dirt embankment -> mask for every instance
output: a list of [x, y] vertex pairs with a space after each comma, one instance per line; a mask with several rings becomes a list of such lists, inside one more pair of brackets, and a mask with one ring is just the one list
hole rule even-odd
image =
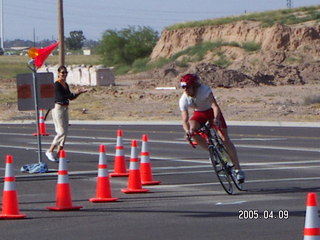
[[[219, 40], [227, 42], [235, 42], [240, 43], [251, 42], [255, 42], [261, 45], [261, 51], [295, 51], [300, 50], [315, 53], [320, 51], [319, 47], [320, 41], [319, 35], [320, 31], [320, 27], [319, 23], [313, 22], [298, 25], [288, 26], [289, 25], [276, 24], [270, 27], [262, 28], [260, 22], [250, 21], [240, 21], [228, 24], [213, 26], [193, 28], [184, 28], [176, 30], [167, 30], [162, 32], [161, 37], [154, 49], [151, 55], [152, 60], [162, 57], [166, 58], [170, 57], [174, 54], [187, 48], [206, 41], [211, 42]], [[319, 53], [317, 58], [319, 60]]]
[[[223, 25], [193, 28], [184, 28], [177, 30], [166, 31], [162, 32], [161, 36], [151, 55], [152, 60], [162, 58], [168, 58], [179, 52], [197, 44], [205, 42], [215, 42], [219, 41], [238, 44], [240, 46], [244, 43], [253, 42], [260, 45], [260, 49], [252, 52], [247, 52], [244, 48], [235, 46], [225, 46], [208, 52], [202, 63], [212, 63], [223, 55], [225, 61], [230, 62], [225, 69], [216, 67], [214, 70], [211, 66], [210, 71], [215, 73], [220, 80], [219, 84], [224, 86], [229, 85], [228, 81], [234, 82], [238, 80], [228, 79], [231, 78], [240, 78], [243, 84], [256, 85], [260, 84], [273, 85], [295, 84], [316, 83], [320, 83], [320, 24], [316, 22], [310, 22], [298, 25], [289, 26], [280, 24], [265, 28], [261, 27], [259, 22], [247, 21], [241, 21]], [[198, 69], [191, 68], [192, 72]], [[184, 56], [179, 57], [181, 60]]]

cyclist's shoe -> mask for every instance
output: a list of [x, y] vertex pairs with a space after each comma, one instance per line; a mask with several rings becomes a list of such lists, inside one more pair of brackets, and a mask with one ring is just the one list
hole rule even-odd
[[234, 167], [235, 166], [231, 163], [229, 161], [226, 165], [229, 170], [232, 171]]
[[245, 179], [245, 175], [243, 171], [238, 169], [236, 169], [235, 172], [237, 180], [239, 183], [244, 183]]

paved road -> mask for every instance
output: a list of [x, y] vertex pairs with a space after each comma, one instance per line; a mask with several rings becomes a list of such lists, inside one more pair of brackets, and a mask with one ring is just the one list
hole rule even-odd
[[[140, 239], [176, 239], [256, 239], [260, 240], [269, 239], [302, 239], [304, 225], [306, 196], [309, 191], [319, 192], [320, 184], [319, 166], [320, 160], [320, 128], [270, 127], [230, 126], [229, 132], [237, 147], [242, 164], [247, 176], [246, 187], [247, 191], [231, 196], [225, 194], [212, 171], [205, 152], [188, 146], [182, 137], [181, 127], [173, 125], [72, 125], [66, 147], [72, 197], [74, 205], [82, 205], [83, 209], [79, 211], [56, 212], [48, 211], [46, 207], [55, 205], [55, 195], [57, 163], [48, 163], [51, 173], [43, 174], [26, 174], [19, 171], [21, 165], [37, 162], [37, 138], [32, 135], [36, 128], [32, 124], [20, 125], [0, 124], [1, 141], [0, 146], [0, 156], [3, 161], [0, 171], [4, 174], [4, 160], [7, 154], [13, 155], [20, 211], [28, 216], [23, 220], [2, 221], [0, 225], [2, 240], [22, 239]], [[142, 134], [149, 134], [149, 147], [155, 180], [163, 181], [161, 185], [147, 187], [152, 193], [124, 195], [119, 189], [127, 187], [127, 178], [111, 178], [113, 196], [120, 198], [118, 202], [110, 203], [92, 203], [87, 200], [95, 195], [95, 191], [99, 144], [107, 145], [107, 156], [109, 163], [109, 172], [113, 171], [113, 159], [117, 128], [123, 129], [125, 150], [128, 160], [130, 153], [130, 143], [133, 138], [139, 140], [139, 148]], [[42, 148], [48, 149], [52, 136], [42, 137]], [[53, 133], [53, 125], [47, 124], [48, 133]], [[257, 219], [249, 219], [256, 211], [259, 215]]]

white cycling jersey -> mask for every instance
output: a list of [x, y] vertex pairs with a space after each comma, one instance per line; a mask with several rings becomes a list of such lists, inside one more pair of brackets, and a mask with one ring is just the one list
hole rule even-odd
[[196, 97], [191, 97], [189, 96], [184, 92], [180, 98], [179, 102], [179, 106], [181, 111], [185, 111], [189, 109], [187, 108], [192, 108], [196, 111], [205, 111], [211, 108], [211, 104], [208, 100], [209, 95], [213, 92], [212, 91], [210, 87], [206, 85], [201, 84], [197, 89]]

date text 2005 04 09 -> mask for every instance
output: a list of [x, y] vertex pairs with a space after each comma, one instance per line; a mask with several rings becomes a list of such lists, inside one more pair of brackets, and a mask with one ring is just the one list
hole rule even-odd
[[289, 211], [287, 210], [263, 210], [263, 211], [255, 209], [243, 210], [242, 209], [238, 211], [238, 218], [241, 220], [248, 220], [263, 219], [267, 220], [270, 219], [274, 219], [285, 220], [289, 218]]

